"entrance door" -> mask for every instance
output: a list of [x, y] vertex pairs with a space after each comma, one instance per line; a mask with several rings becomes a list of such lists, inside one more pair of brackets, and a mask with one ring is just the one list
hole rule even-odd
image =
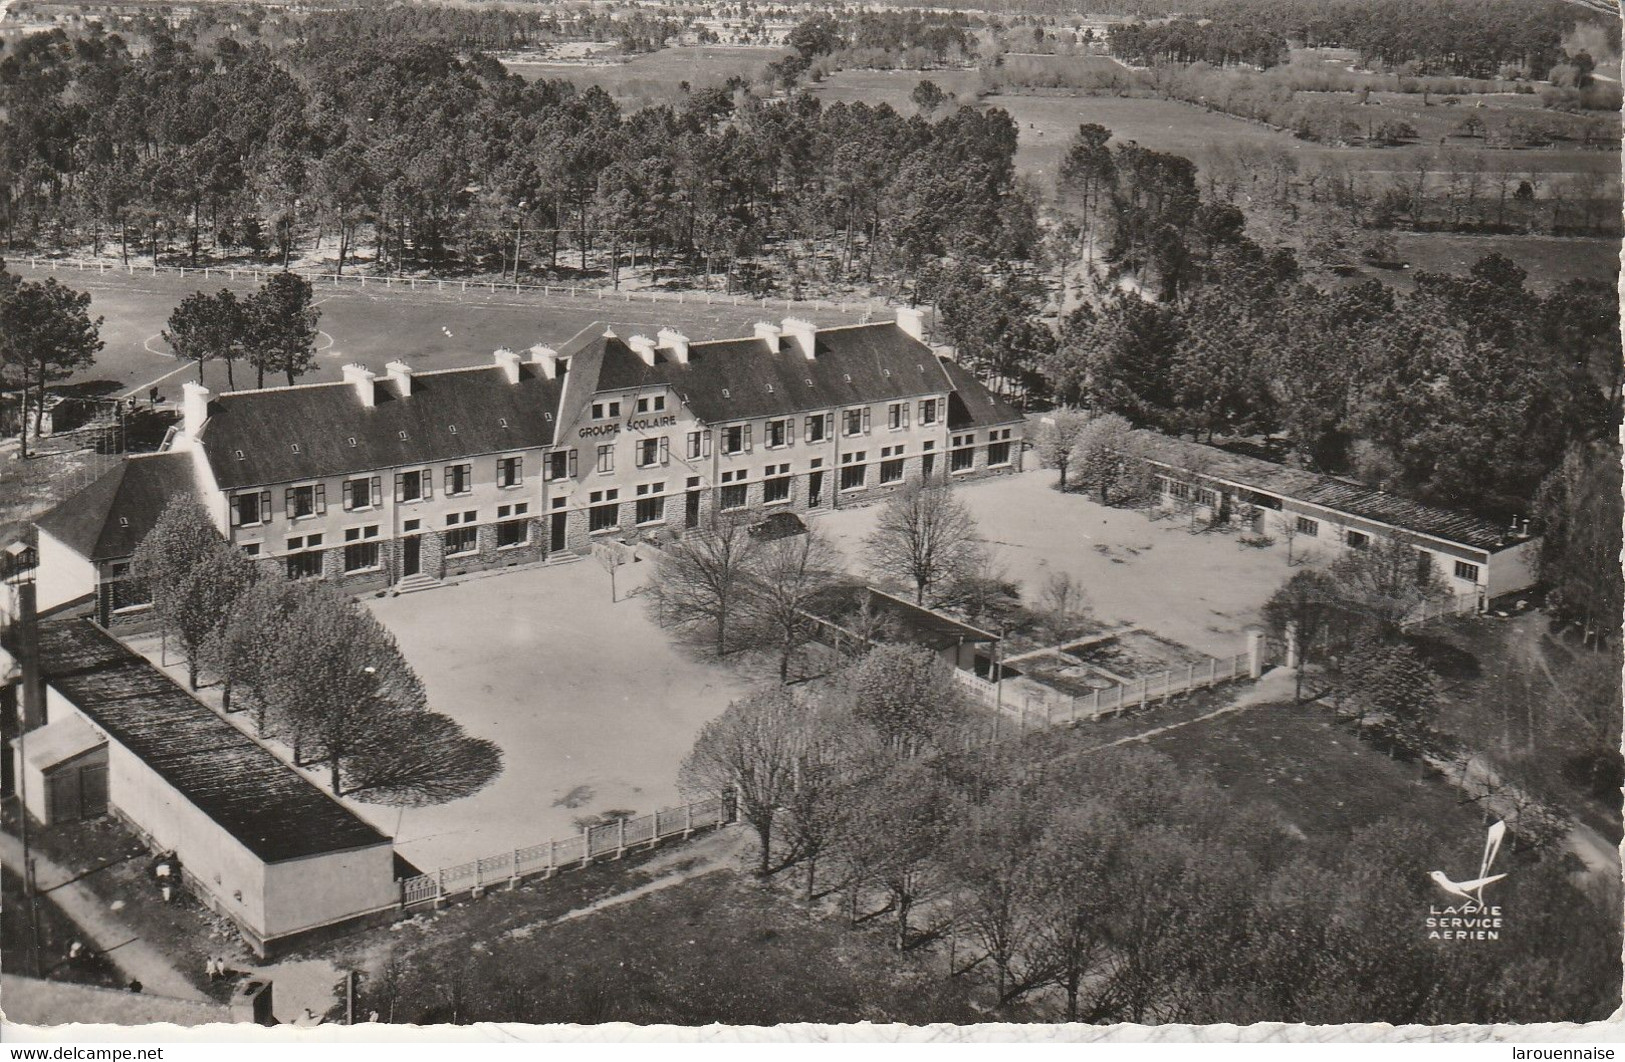
[[106, 814], [108, 801], [108, 766], [104, 764], [82, 767], [80, 774], [80, 817], [86, 819], [98, 818]]
[[566, 549], [566, 537], [567, 513], [563, 511], [559, 511], [551, 513], [550, 528], [550, 539], [549, 548], [550, 552], [560, 552]]
[[686, 494], [685, 505], [685, 528], [693, 529], [698, 527], [700, 518], [701, 496], [701, 491], [691, 491]]
[[402, 568], [403, 577], [416, 575], [420, 572], [421, 562], [421, 545], [420, 536], [409, 536], [404, 541], [404, 552]]
[[824, 475], [823, 471], [814, 471], [809, 474], [808, 491], [808, 509], [817, 508], [821, 505], [822, 486]]

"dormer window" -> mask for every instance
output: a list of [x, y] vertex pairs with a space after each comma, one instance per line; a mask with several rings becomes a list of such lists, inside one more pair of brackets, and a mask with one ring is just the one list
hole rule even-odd
[[774, 386], [770, 383], [766, 385], [767, 393], [771, 394], [774, 393]]
[[[499, 427], [505, 429], [509, 426], [506, 417], [502, 418], [499, 418]], [[551, 414], [548, 414], [548, 419], [551, 420]]]
[[245, 460], [245, 456], [244, 452], [240, 449], [235, 451], [235, 456], [237, 460], [241, 461]]
[[455, 424], [451, 424], [453, 425], [448, 425], [448, 430], [450, 434], [457, 435], [457, 428]]
[[348, 437], [348, 445], [353, 448], [357, 446], [357, 441], [356, 437]]
[[398, 431], [398, 436], [401, 441], [406, 441], [408, 438], [408, 433], [404, 430]]
[[721, 394], [722, 392], [722, 397], [726, 399], [731, 398], [730, 390], [726, 388], [723, 388]]
[[300, 448], [299, 444], [295, 443], [291, 445], [291, 449], [292, 453], [296, 455], [300, 454]]
[[121, 516], [117, 519], [121, 528], [126, 528], [130, 525], [127, 517]]

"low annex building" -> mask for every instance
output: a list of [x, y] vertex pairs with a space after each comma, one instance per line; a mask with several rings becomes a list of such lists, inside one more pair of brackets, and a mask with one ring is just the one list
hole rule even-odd
[[396, 360], [380, 376], [359, 365], [346, 366], [344, 381], [213, 394], [187, 383], [181, 424], [166, 453], [132, 460], [41, 519], [41, 609], [95, 594], [103, 624], [137, 619], [146, 595], [126, 580], [129, 555], [170, 496], [187, 490], [203, 503], [230, 542], [297, 578], [340, 580], [359, 591], [586, 552], [602, 536], [624, 541], [681, 534], [720, 513], [753, 518], [777, 511], [812, 512], [867, 502], [913, 481], [951, 481], [1021, 468], [1023, 416], [951, 359], [939, 356], [925, 341], [921, 312], [902, 308], [893, 322], [820, 329], [800, 319], [758, 324], [750, 337], [697, 343], [674, 331], [624, 338], [595, 325], [558, 349], [497, 350], [489, 366], [421, 373]]
[[43, 687], [44, 723], [11, 742], [28, 811], [47, 824], [115, 812], [156, 851], [173, 853], [191, 892], [217, 912], [232, 919], [262, 956], [376, 917], [392, 917], [401, 904], [393, 842], [207, 706], [87, 617], [64, 612], [37, 622], [38, 677], [22, 677]]
[[1140, 451], [1154, 468], [1165, 503], [1191, 505], [1206, 519], [1245, 524], [1248, 530], [1273, 537], [1293, 535], [1301, 542], [1338, 552], [1365, 548], [1375, 541], [1398, 540], [1416, 548], [1418, 566], [1435, 568], [1445, 585], [1460, 598], [1474, 597], [1480, 609], [1492, 599], [1535, 585], [1534, 564], [1539, 541], [1524, 529], [1503, 526], [1470, 513], [1426, 505], [1368, 486], [1144, 430], [1135, 431]]

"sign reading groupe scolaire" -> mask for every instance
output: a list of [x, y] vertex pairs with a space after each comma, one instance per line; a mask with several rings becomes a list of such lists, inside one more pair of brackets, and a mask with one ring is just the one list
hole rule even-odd
[[[624, 429], [629, 432], [654, 430], [674, 426], [677, 422], [677, 415], [669, 414], [664, 416], [654, 417], [629, 418], [624, 425]], [[623, 430], [623, 425], [619, 422], [612, 422], [585, 426], [579, 428], [578, 435], [583, 438], [617, 434]]]

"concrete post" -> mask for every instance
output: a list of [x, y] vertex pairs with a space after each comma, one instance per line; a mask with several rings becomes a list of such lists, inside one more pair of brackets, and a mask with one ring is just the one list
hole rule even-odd
[[513, 891], [518, 887], [520, 874], [519, 873], [519, 852], [517, 849], [512, 852], [512, 869], [508, 885], [509, 891]]
[[444, 907], [446, 903], [446, 899], [444, 885], [444, 869], [436, 871], [436, 893], [434, 903], [436, 909]]
[[1100, 689], [1097, 687], [1092, 690], [1091, 703], [1091, 718], [1098, 718], [1100, 714]]
[[586, 867], [590, 865], [592, 856], [591, 853], [591, 827], [584, 827], [582, 832], [583, 846], [583, 857], [581, 866]]
[[690, 802], [684, 806], [685, 818], [684, 823], [683, 838], [686, 839], [693, 833], [693, 804]]
[[[1263, 665], [1264, 636], [1262, 630], [1248, 630], [1247, 643], [1248, 669], [1249, 677], [1256, 680], [1262, 676]], [[1296, 667], [1296, 638], [1295, 629], [1289, 625], [1287, 632], [1287, 666]]]
[[623, 817], [618, 820], [617, 827], [617, 849], [615, 859], [620, 859], [624, 856], [625, 848], [625, 835], [626, 819]]
[[551, 878], [557, 869], [557, 861], [556, 856], [557, 844], [557, 840], [550, 840], [548, 848], [548, 863], [546, 873], [546, 878]]

